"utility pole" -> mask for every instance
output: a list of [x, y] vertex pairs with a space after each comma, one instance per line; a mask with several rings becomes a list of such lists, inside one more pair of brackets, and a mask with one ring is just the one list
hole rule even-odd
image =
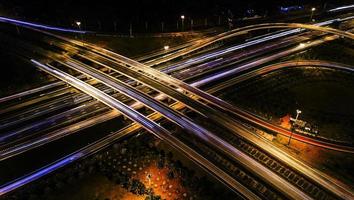
[[312, 8], [311, 9], [310, 22], [312, 22], [313, 18], [314, 11], [316, 11], [316, 8], [314, 7]]
[[[77, 27], [78, 25], [80, 32], [82, 30], [81, 27], [81, 22], [80, 21], [76, 21]], [[79, 33], [81, 38], [82, 44], [84, 47], [83, 33]]]
[[184, 22], [185, 16], [183, 15], [181, 15], [182, 25], [182, 31], [184, 31]]
[[117, 22], [115, 21], [113, 22], [114, 28], [114, 32], [117, 32]]
[[[293, 133], [295, 128], [292, 126], [291, 128], [291, 132], [287, 146], [288, 145], [289, 147], [290, 143], [290, 142], [292, 138]], [[298, 109], [296, 111], [296, 114], [297, 112], [296, 117], [294, 123], [295, 124], [296, 124], [299, 116], [299, 113], [300, 115], [302, 111]]]
[[134, 37], [133, 36], [132, 30], [133, 32], [132, 27], [132, 23], [130, 23], [129, 33], [130, 37]]

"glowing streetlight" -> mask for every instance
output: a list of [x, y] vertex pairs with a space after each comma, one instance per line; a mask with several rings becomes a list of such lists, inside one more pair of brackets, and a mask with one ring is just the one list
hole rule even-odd
[[168, 50], [169, 48], [168, 44], [167, 46], [166, 44], [164, 47], [164, 50]]
[[184, 22], [185, 16], [183, 15], [181, 15], [182, 25], [182, 30], [184, 30]]
[[[77, 26], [78, 26], [80, 31], [81, 31], [81, 22], [79, 21], [77, 21], [75, 22]], [[80, 33], [82, 44], [84, 47], [84, 43], [83, 36], [82, 34], [84, 33]]]
[[311, 10], [310, 23], [312, 20], [314, 11], [316, 11], [316, 8], [314, 7], [312, 8], [311, 9]]

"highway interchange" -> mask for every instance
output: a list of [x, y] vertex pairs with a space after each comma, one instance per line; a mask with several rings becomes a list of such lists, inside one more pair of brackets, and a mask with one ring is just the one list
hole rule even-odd
[[[326, 198], [331, 199], [341, 198], [346, 199], [354, 198], [353, 193], [348, 187], [336, 184], [334, 180], [275, 147], [269, 142], [261, 139], [245, 127], [235, 116], [247, 121], [254, 126], [260, 126], [276, 133], [289, 135], [289, 131], [276, 126], [254, 115], [229, 104], [209, 94], [248, 78], [284, 67], [303, 65], [337, 68], [344, 70], [352, 70], [334, 63], [313, 62], [283, 63], [262, 68], [257, 67], [277, 59], [329, 41], [337, 39], [341, 36], [353, 39], [353, 35], [348, 31], [340, 31], [330, 28], [320, 28], [320, 25], [328, 25], [335, 21], [353, 20], [349, 17], [344, 19], [329, 20], [317, 25], [283, 24], [266, 24], [247, 27], [200, 39], [173, 49], [167, 53], [155, 53], [152, 59], [144, 64], [92, 44], [87, 44], [40, 30], [33, 30], [50, 36], [39, 42], [38, 46], [23, 41], [16, 52], [26, 57], [40, 69], [63, 81], [51, 84], [7, 97], [1, 98], [0, 102], [5, 104], [12, 100], [22, 98], [25, 102], [9, 106], [1, 112], [6, 113], [32, 104], [37, 101], [42, 104], [35, 108], [31, 108], [2, 120], [0, 129], [10, 130], [0, 135], [1, 160], [5, 160], [17, 155], [65, 136], [71, 133], [121, 115], [125, 116], [136, 123], [130, 125], [126, 128], [61, 159], [56, 162], [29, 175], [9, 183], [0, 188], [0, 195], [5, 194], [54, 170], [92, 153], [127, 134], [142, 127], [166, 142], [186, 155], [221, 181], [247, 199], [274, 198], [274, 196], [264, 196], [245, 186], [217, 165], [204, 157], [199, 152], [185, 144], [181, 139], [154, 121], [158, 119], [164, 118], [177, 125], [195, 137], [211, 146], [225, 156], [246, 168], [247, 171], [255, 176], [255, 180], [260, 179], [280, 194], [279, 198], [300, 199]], [[278, 163], [287, 163], [290, 173], [296, 173], [308, 182], [311, 187], [292, 184], [278, 172], [274, 171], [231, 144], [221, 136], [209, 130], [183, 113], [192, 112], [197, 114], [203, 119], [211, 121], [252, 146], [259, 151], [263, 151]], [[197, 52], [213, 43], [240, 35], [252, 30], [257, 30], [262, 28], [298, 28], [255, 39], [240, 45], [210, 50], [194, 57], [171, 65], [170, 62], [176, 58]], [[330, 149], [353, 153], [352, 146], [331, 141], [294, 134], [293, 139]], [[16, 130], [11, 130], [13, 126], [64, 108], [70, 109]], [[204, 91], [197, 88], [234, 75], [240, 74], [245, 71], [250, 72], [221, 83]], [[262, 50], [279, 46], [278, 52], [271, 55], [262, 54]], [[136, 111], [142, 107], [155, 111], [148, 116]], [[254, 50], [238, 55], [236, 50], [254, 46]], [[61, 70], [65, 67], [80, 73], [77, 77]], [[186, 83], [182, 79], [189, 79], [191, 69], [195, 73], [192, 82]], [[67, 52], [63, 54], [50, 50], [54, 46]], [[168, 61], [169, 65], [160, 71], [151, 67], [160, 67]], [[251, 59], [240, 64], [234, 65], [242, 57]], [[32, 134], [48, 128], [47, 134]], [[76, 94], [75, 89], [65, 85], [67, 84], [85, 93]], [[320, 31], [315, 33], [304, 32], [305, 29]], [[60, 97], [60, 99], [49, 102], [48, 98]], [[168, 105], [164, 102], [167, 98], [173, 104]], [[102, 103], [113, 109], [98, 105]], [[297, 45], [301, 42], [307, 42], [306, 45]], [[73, 124], [66, 123], [73, 118]], [[234, 68], [226, 67], [233, 64]], [[252, 54], [257, 55], [253, 59]]]

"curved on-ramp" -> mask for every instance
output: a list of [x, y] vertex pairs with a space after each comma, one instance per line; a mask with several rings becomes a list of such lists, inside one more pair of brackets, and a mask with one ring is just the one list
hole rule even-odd
[[[294, 139], [306, 143], [321, 147], [328, 149], [333, 150], [349, 153], [354, 153], [354, 145], [347, 143], [341, 141], [327, 140], [323, 138], [317, 138], [304, 135], [303, 134], [293, 133], [291, 131], [273, 124], [262, 119], [246, 111], [240, 109], [236, 109], [232, 110], [240, 117], [248, 121], [250, 121], [269, 130], [280, 134], [289, 137], [292, 133], [292, 139]], [[259, 69], [253, 70], [249, 72], [230, 80], [234, 84], [262, 75], [281, 69], [293, 67], [303, 67], [307, 66], [328, 68], [340, 70], [344, 70], [354, 72], [354, 68], [350, 66], [344, 64], [326, 61], [316, 60], [300, 60], [296, 61], [290, 61], [266, 66]], [[228, 83], [224, 85], [229, 85]]]

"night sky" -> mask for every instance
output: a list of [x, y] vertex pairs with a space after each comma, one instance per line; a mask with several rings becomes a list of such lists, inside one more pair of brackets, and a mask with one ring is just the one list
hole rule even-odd
[[183, 14], [189, 18], [199, 18], [217, 16], [222, 16], [227, 17], [229, 10], [234, 17], [245, 17], [247, 9], [253, 9], [255, 14], [263, 15], [265, 13], [271, 15], [278, 12], [280, 6], [293, 5], [324, 5], [325, 1], [330, 6], [334, 4], [341, 5], [349, 4], [353, 0], [257, 0], [130, 0], [126, 1], [118, 0], [101, 0], [97, 1], [85, 0], [61, 0], [57, 1], [39, 0], [23, 1], [25, 0], [2, 0], [0, 3], [0, 16], [2, 9], [7, 15], [49, 24], [66, 26], [76, 20], [80, 20], [85, 24], [91, 24], [99, 22], [112, 24], [115, 20], [118, 24], [137, 23], [145, 23], [147, 20], [150, 23], [161, 23], [162, 21], [166, 23], [175, 24], [180, 15]]

